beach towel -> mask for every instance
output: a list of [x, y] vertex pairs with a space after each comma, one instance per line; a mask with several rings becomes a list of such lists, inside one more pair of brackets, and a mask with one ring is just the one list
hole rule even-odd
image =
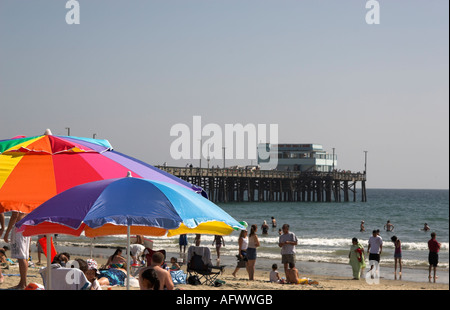
[[29, 283], [25, 288], [24, 290], [45, 290], [44, 286], [38, 283]]
[[179, 284], [186, 284], [187, 273], [186, 275], [182, 270], [178, 270], [176, 271], [170, 271], [170, 274], [172, 278], [174, 285]]
[[316, 281], [309, 278], [302, 278], [300, 279], [299, 279], [297, 284], [298, 284], [307, 285], [305, 284], [312, 285], [316, 285], [320, 284]]
[[356, 249], [356, 252], [359, 254], [358, 257], [357, 256], [359, 262], [363, 261], [362, 260], [363, 252], [361, 248], [357, 248], [359, 249]]

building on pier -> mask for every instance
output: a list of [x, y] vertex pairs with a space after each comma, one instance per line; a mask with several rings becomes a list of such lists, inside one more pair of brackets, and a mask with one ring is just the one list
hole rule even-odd
[[271, 160], [276, 159], [277, 164], [275, 170], [282, 171], [320, 172], [331, 172], [335, 170], [337, 166], [337, 157], [334, 153], [330, 154], [324, 150], [322, 145], [318, 144], [281, 144], [271, 145], [267, 143], [258, 145], [258, 164], [263, 164], [268, 161], [261, 159], [266, 156], [260, 156], [260, 151], [262, 150], [268, 153]]

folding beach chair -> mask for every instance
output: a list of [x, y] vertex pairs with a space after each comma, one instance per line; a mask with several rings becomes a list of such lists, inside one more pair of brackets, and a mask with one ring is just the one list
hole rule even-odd
[[[51, 290], [89, 290], [91, 285], [84, 274], [80, 269], [76, 268], [70, 268], [60, 267], [56, 264], [51, 264]], [[47, 267], [40, 269], [39, 273], [42, 277], [44, 286], [46, 290], [48, 289], [47, 278]]]
[[163, 254], [164, 256], [164, 262], [162, 266], [162, 268], [165, 268], [166, 262], [165, 264], [166, 256], [166, 251], [164, 250], [160, 250], [156, 251], [149, 248], [146, 248], [144, 251], [146, 259], [147, 265], [148, 266], [150, 266], [152, 262], [152, 257], [155, 252], [159, 252]]
[[201, 284], [212, 285], [214, 286], [217, 279], [220, 274], [223, 273], [225, 266], [213, 266], [211, 262], [211, 256], [209, 248], [205, 247], [201, 247], [191, 246], [188, 252], [188, 259], [187, 270], [189, 277], [193, 276], [193, 277], [197, 276]]

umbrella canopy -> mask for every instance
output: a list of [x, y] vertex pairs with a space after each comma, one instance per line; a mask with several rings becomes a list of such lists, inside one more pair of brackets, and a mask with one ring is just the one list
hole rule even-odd
[[[118, 234], [127, 234], [127, 289], [129, 289], [130, 277], [130, 234], [137, 234], [157, 236], [165, 235], [170, 229], [179, 229], [181, 224], [195, 233], [212, 233], [217, 234], [230, 233], [235, 229], [245, 228], [219, 207], [195, 192], [182, 186], [164, 182], [129, 177], [123, 178], [102, 180], [79, 185], [69, 189], [55, 196], [42, 204], [15, 225], [26, 236], [60, 233], [78, 236], [84, 231], [86, 236], [91, 237]], [[47, 276], [49, 284], [51, 278], [49, 269]], [[206, 229], [201, 226], [206, 225]]]
[[206, 196], [206, 194], [201, 188], [184, 181], [172, 175], [136, 159], [115, 151], [109, 142], [105, 140], [68, 136], [56, 136], [49, 134], [39, 136], [29, 137], [21, 136], [5, 140], [0, 140], [0, 213], [8, 211], [16, 211], [28, 213], [41, 204], [57, 194], [77, 185], [105, 179], [118, 178], [126, 175], [127, 171], [131, 171], [134, 177], [160, 181], [179, 185]]
[[231, 233], [234, 229], [244, 229], [244, 227], [219, 207], [207, 199], [184, 187], [170, 183], [150, 180], [126, 177], [114, 179], [103, 180], [80, 185], [67, 190], [48, 200], [22, 219], [17, 225], [25, 236], [57, 233], [78, 236], [84, 231], [87, 237], [101, 236], [127, 233], [127, 226], [131, 229], [130, 233], [151, 236], [164, 236], [168, 231], [172, 235], [187, 233], [214, 234], [226, 235]]

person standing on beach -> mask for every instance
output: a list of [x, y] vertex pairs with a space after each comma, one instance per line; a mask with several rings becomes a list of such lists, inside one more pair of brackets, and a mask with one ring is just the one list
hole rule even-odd
[[431, 271], [433, 267], [434, 272], [433, 277], [435, 283], [437, 278], [436, 274], [436, 270], [438, 263], [439, 260], [438, 253], [440, 249], [441, 245], [436, 239], [436, 234], [437, 233], [433, 232], [431, 234], [431, 238], [428, 242], [429, 254], [428, 262], [429, 260], [429, 280], [431, 283]]
[[260, 245], [259, 239], [258, 238], [256, 234], [257, 228], [257, 224], [252, 224], [250, 234], [248, 239], [247, 258], [248, 259], [247, 266], [247, 271], [249, 275], [249, 280], [252, 281], [254, 280], [255, 266], [257, 254], [257, 249]]
[[145, 250], [145, 246], [142, 244], [131, 244], [130, 247], [130, 253], [132, 260], [132, 265], [135, 266], [139, 266], [140, 264], [140, 259]]
[[8, 261], [7, 263], [6, 253], [2, 247], [0, 250], [0, 283], [1, 285], [4, 281], [4, 277], [2, 273], [2, 267], [6, 265], [7, 267]]
[[223, 236], [219, 235], [215, 235], [212, 245], [214, 246], [215, 243], [217, 255], [217, 259], [219, 262], [220, 258], [220, 250], [223, 244], [223, 246], [225, 246], [225, 242]]
[[136, 240], [135, 244], [139, 244], [144, 245], [144, 236], [142, 235], [136, 235]]
[[11, 258], [14, 258], [18, 260], [20, 276], [20, 281], [16, 288], [19, 289], [24, 289], [27, 285], [28, 259], [29, 255], [30, 243], [31, 237], [26, 237], [22, 235], [14, 225], [23, 218], [27, 214], [13, 211], [10, 218], [7, 229], [4, 236], [4, 241], [9, 244], [9, 235], [11, 232]]
[[247, 264], [247, 255], [248, 241], [247, 234], [248, 234], [247, 230], [241, 230], [238, 242], [239, 248], [238, 256], [237, 254], [238, 261], [237, 265], [235, 269], [232, 274], [234, 278], [235, 276], [236, 278], [236, 274], [240, 268], [246, 268]]
[[295, 234], [289, 231], [290, 225], [285, 223], [282, 227], [283, 234], [279, 236], [279, 247], [281, 247], [282, 262], [284, 265], [285, 274], [287, 274], [287, 270], [289, 269], [289, 263], [294, 263], [295, 265], [295, 261], [296, 245], [299, 243]]
[[195, 246], [200, 246], [201, 240], [201, 234], [196, 234], [194, 241]]
[[41, 245], [39, 242], [39, 240], [47, 236], [43, 235], [38, 235], [36, 244], [37, 250], [38, 260], [37, 265], [41, 265], [41, 254], [42, 254], [46, 255], [46, 253], [44, 253]]
[[363, 246], [359, 243], [357, 238], [352, 238], [352, 246], [350, 247], [349, 258], [349, 262], [352, 267], [353, 275], [353, 279], [355, 280], [359, 280], [360, 278], [361, 273], [362, 269], [366, 267], [365, 263], [364, 250]]
[[[379, 235], [377, 230], [373, 230], [372, 235], [369, 239], [368, 245], [369, 261], [371, 266], [369, 271], [372, 272], [375, 260], [377, 263], [377, 273], [378, 271], [378, 266], [380, 261], [380, 257], [382, 252], [382, 243], [383, 245], [382, 239]], [[373, 275], [370, 276], [373, 278]]]
[[[5, 218], [4, 213], [0, 213], [0, 238], [2, 237], [5, 227]], [[4, 278], [0, 268], [0, 283], [1, 285], [4, 281]]]
[[0, 213], [0, 238], [2, 237], [5, 227], [5, 218], [4, 213]]
[[395, 247], [394, 254], [395, 265], [394, 270], [394, 278], [397, 279], [397, 265], [399, 265], [399, 276], [401, 280], [402, 274], [402, 258], [401, 241], [396, 236], [392, 236], [391, 239], [392, 243], [393, 242]]
[[185, 234], [181, 234], [179, 237], [179, 243], [180, 253], [186, 253], [186, 248], [188, 244], [187, 235]]

